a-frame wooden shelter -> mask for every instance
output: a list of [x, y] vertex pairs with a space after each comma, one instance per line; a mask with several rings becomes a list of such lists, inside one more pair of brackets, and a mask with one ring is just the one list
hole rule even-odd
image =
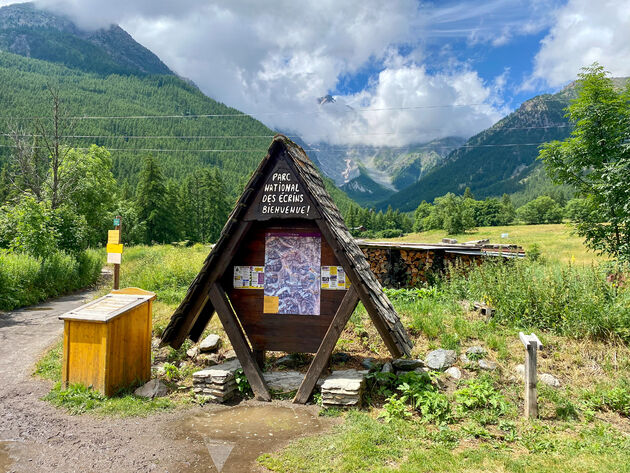
[[[187, 337], [197, 341], [216, 310], [256, 396], [260, 400], [270, 400], [270, 395], [263, 378], [260, 365], [266, 350], [316, 353], [305, 378], [293, 401], [305, 404], [326, 365], [336, 343], [357, 304], [361, 301], [393, 357], [409, 355], [412, 345], [393, 307], [369, 267], [364, 255], [349, 232], [338, 209], [330, 197], [318, 172], [303, 150], [284, 136], [278, 134], [273, 140], [267, 154], [254, 173], [225, 225], [219, 238], [163, 334], [162, 342], [178, 349]], [[291, 247], [295, 242], [307, 241], [321, 244], [321, 255], [314, 255], [310, 273], [302, 267], [296, 270], [295, 278], [305, 281], [305, 288], [297, 287], [290, 297], [288, 287], [278, 289], [278, 274], [271, 271], [287, 264], [286, 259], [305, 258], [304, 251]], [[278, 248], [269, 246], [270, 235], [279, 235], [278, 239], [288, 252], [286, 257], [277, 256]], [[334, 273], [339, 275], [339, 281], [327, 279]], [[292, 285], [294, 275], [285, 280]], [[349, 284], [343, 284], [344, 272]], [[328, 271], [325, 278], [320, 270]], [[279, 258], [270, 263], [271, 256]]]

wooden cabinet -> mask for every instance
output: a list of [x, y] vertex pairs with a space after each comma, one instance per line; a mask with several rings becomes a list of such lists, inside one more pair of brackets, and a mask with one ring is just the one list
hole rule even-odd
[[81, 383], [90, 386], [108, 396], [116, 394], [119, 390], [136, 383], [149, 381], [151, 373], [152, 301], [156, 298], [155, 294], [138, 288], [127, 288], [115, 291], [65, 314], [59, 317], [64, 321], [62, 380], [65, 386], [75, 383]]

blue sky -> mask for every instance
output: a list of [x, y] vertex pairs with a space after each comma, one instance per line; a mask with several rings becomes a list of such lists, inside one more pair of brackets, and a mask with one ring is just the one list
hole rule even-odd
[[[426, 2], [415, 0], [231, 0], [36, 0], [39, 6], [69, 15], [85, 28], [96, 28], [118, 23], [176, 72], [193, 80], [207, 95], [256, 117], [272, 128], [301, 135], [307, 143], [404, 145], [452, 135], [468, 137], [486, 128], [537, 94], [557, 91], [574, 79], [581, 68], [597, 60], [615, 76], [630, 76], [630, 0], [479, 0]], [[336, 103], [319, 106], [316, 98], [329, 93], [335, 96]]]

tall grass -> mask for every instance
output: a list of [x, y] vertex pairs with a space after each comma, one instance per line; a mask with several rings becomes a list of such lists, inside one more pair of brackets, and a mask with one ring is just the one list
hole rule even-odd
[[495, 320], [514, 327], [547, 329], [566, 336], [604, 338], [613, 335], [630, 342], [630, 289], [619, 287], [607, 281], [604, 269], [598, 266], [584, 266], [549, 264], [528, 260], [521, 260], [505, 263], [486, 263], [467, 272], [459, 268], [452, 268], [448, 278], [443, 284], [442, 290], [454, 298], [485, 302], [496, 309]]
[[0, 310], [10, 310], [20, 307], [37, 303], [48, 298], [57, 296], [95, 283], [99, 276], [104, 260], [104, 253], [100, 250], [86, 250], [76, 258], [61, 252], [56, 253], [44, 260], [26, 254], [6, 252], [0, 252]]
[[167, 304], [179, 304], [183, 299], [190, 284], [198, 273], [205, 259], [211, 251], [208, 247], [199, 244], [189, 248], [172, 247], [168, 245], [152, 246], [135, 246], [125, 250], [121, 272], [121, 287], [128, 287], [133, 286], [156, 292], [159, 300]]

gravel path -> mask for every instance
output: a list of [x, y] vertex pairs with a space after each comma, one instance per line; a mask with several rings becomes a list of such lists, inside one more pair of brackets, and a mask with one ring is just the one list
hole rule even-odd
[[[0, 312], [0, 473], [27, 472], [57, 473], [74, 472], [182, 472], [217, 472], [207, 445], [223, 429], [236, 446], [224, 466], [222, 473], [258, 471], [263, 469], [255, 463], [255, 458], [263, 451], [272, 451], [284, 445], [289, 439], [286, 434], [273, 436], [274, 441], [270, 443], [269, 438], [277, 428], [281, 434], [287, 429], [272, 420], [280, 414], [296, 409], [295, 420], [306, 411], [316, 418], [310, 425], [293, 426], [289, 437], [313, 434], [327, 428], [330, 422], [317, 419], [317, 408], [296, 406], [286, 401], [275, 401], [271, 404], [248, 401], [228, 410], [236, 417], [227, 421], [214, 417], [215, 426], [206, 419], [226, 410], [225, 406], [214, 405], [176, 410], [144, 418], [121, 419], [88, 415], [72, 416], [40, 399], [51, 389], [50, 383], [31, 376], [35, 363], [45, 349], [53, 344], [63, 334], [63, 323], [57, 316], [95, 298], [95, 291], [83, 291], [36, 306], [7, 313]], [[232, 438], [231, 424], [244, 424], [237, 416], [245, 415], [258, 406], [265, 408], [259, 419], [244, 419], [255, 428], [260, 423], [270, 432], [265, 443], [255, 444], [245, 435]]]
[[95, 297], [95, 291], [83, 291], [33, 307], [0, 314], [0, 472], [63, 472], [180, 471], [198, 456], [200, 445], [189, 441], [176, 430], [170, 428], [178, 416], [177, 412], [147, 418], [121, 419], [97, 418], [89, 415], [71, 416], [40, 400], [50, 390], [50, 383], [31, 377], [34, 364], [44, 350], [58, 339], [63, 332], [63, 322], [58, 319], [59, 315]]

